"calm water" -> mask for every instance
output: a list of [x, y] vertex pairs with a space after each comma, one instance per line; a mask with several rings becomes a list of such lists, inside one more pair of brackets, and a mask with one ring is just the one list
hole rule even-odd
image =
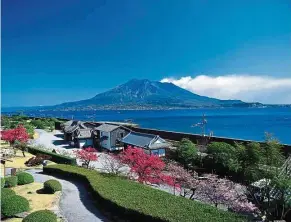
[[201, 128], [190, 126], [201, 121], [202, 114], [205, 114], [208, 122], [206, 128], [207, 135], [211, 130], [217, 136], [254, 140], [264, 140], [264, 132], [268, 132], [271, 133], [283, 143], [287, 144], [291, 144], [291, 108], [225, 108], [223, 109], [208, 109], [186, 110], [146, 111], [86, 111], [64, 112], [31, 112], [25, 114], [39, 116], [51, 116], [67, 118], [72, 118], [82, 120], [92, 120], [119, 121], [123, 121], [126, 119], [131, 119], [141, 127], [148, 128], [153, 128], [174, 131], [193, 133], [201, 133]]

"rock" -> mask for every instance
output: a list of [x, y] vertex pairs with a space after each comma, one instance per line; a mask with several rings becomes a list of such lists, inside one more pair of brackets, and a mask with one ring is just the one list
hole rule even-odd
[[29, 215], [31, 213], [25, 212], [21, 212], [23, 213], [16, 214], [15, 217], [22, 218], [23, 218]]

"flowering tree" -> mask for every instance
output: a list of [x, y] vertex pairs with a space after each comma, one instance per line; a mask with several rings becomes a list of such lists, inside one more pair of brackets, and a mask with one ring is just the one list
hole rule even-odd
[[117, 175], [121, 174], [123, 166], [124, 168], [125, 166], [125, 165], [121, 160], [120, 156], [109, 153], [102, 156], [102, 160], [101, 163], [103, 167], [103, 171], [104, 170], [108, 173], [114, 174]]
[[165, 181], [168, 177], [162, 173], [163, 169], [165, 168], [165, 164], [158, 156], [146, 154], [142, 149], [129, 146], [129, 147], [122, 152], [120, 158], [122, 162], [122, 163], [127, 164], [130, 168], [131, 173], [138, 177], [137, 178], [138, 182], [143, 183], [149, 183], [158, 184]]
[[169, 180], [171, 182], [167, 182], [167, 184], [173, 186], [174, 195], [175, 195], [175, 191], [176, 189], [180, 190], [180, 195], [184, 197], [188, 195], [192, 192], [191, 196], [190, 194], [190, 199], [193, 197], [196, 189], [199, 184], [199, 180], [197, 178], [197, 173], [193, 173], [193, 176], [191, 173], [181, 166], [173, 162], [170, 162], [167, 166], [167, 171], [170, 177]]
[[220, 178], [216, 175], [209, 174], [205, 176], [206, 179], [200, 181], [199, 185], [196, 191], [197, 198], [205, 202], [211, 203], [215, 205], [216, 207], [220, 204], [226, 206], [230, 209], [236, 212], [246, 212], [251, 213], [257, 211], [257, 209], [255, 205], [248, 201], [247, 197], [245, 193], [245, 189], [242, 185], [236, 184], [229, 180]]
[[24, 157], [25, 157], [25, 153], [24, 152], [26, 148], [26, 144], [29, 138], [29, 136], [26, 130], [23, 126], [24, 125], [18, 125], [17, 128], [13, 129], [5, 130], [1, 132], [1, 139], [8, 141], [13, 148], [16, 147], [22, 151]]
[[[89, 168], [89, 165], [91, 161], [97, 161], [98, 158], [96, 152], [97, 152], [94, 148], [89, 147], [87, 148], [82, 150], [78, 150], [74, 152], [76, 153], [76, 158], [81, 160], [84, 165], [88, 168]], [[92, 149], [94, 149], [95, 151], [94, 153]]]

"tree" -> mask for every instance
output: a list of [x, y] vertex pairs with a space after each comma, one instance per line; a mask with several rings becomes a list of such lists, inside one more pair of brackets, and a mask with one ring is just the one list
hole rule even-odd
[[165, 176], [162, 172], [165, 167], [165, 164], [158, 156], [154, 155], [149, 155], [144, 152], [141, 148], [135, 148], [130, 146], [122, 152], [120, 156], [120, 161], [121, 159], [122, 163], [127, 164], [130, 168], [131, 173], [133, 173], [135, 178], [136, 176], [138, 181], [138, 182], [143, 183], [159, 183], [158, 184], [165, 181], [166, 177]]
[[45, 129], [46, 128], [46, 124], [45, 121], [39, 119], [35, 120], [35, 119], [31, 121], [32, 122], [30, 123], [38, 129]]
[[196, 191], [197, 196], [200, 201], [211, 203], [218, 207], [218, 205], [223, 205], [236, 212], [241, 212], [252, 213], [258, 210], [257, 209], [256, 206], [250, 202], [249, 202], [244, 190], [246, 189], [243, 186], [236, 184], [229, 180], [225, 179], [218, 178], [218, 175], [209, 174], [204, 176], [206, 179], [200, 181], [199, 186]]
[[[9, 142], [14, 149], [17, 144], [18, 146], [17, 148], [21, 149], [22, 152], [24, 157], [25, 157], [25, 152], [24, 152], [26, 148], [26, 144], [29, 138], [29, 136], [26, 131], [26, 129], [22, 126], [24, 125], [20, 125], [16, 128], [3, 131], [2, 132], [2, 139]], [[21, 145], [21, 146], [18, 145], [22, 144]]]
[[177, 150], [178, 160], [180, 163], [184, 165], [184, 167], [188, 168], [190, 164], [192, 164], [194, 160], [197, 156], [197, 149], [194, 143], [192, 143], [189, 139], [185, 138], [183, 138], [179, 143]]
[[[89, 165], [91, 161], [97, 161], [98, 157], [96, 153], [97, 152], [94, 148], [89, 147], [85, 149], [75, 151], [76, 155], [76, 158], [81, 160], [82, 163], [88, 168], [89, 168]], [[92, 148], [93, 149], [96, 151], [93, 152]]]
[[232, 171], [236, 172], [238, 171], [240, 167], [236, 149], [235, 147], [227, 143], [223, 142], [212, 142], [212, 143], [208, 145], [207, 150], [208, 154], [210, 154], [211, 158], [211, 163], [214, 164], [214, 169], [219, 171], [220, 172]]
[[189, 198], [192, 199], [194, 195], [196, 189], [199, 183], [199, 181], [197, 178], [197, 173], [193, 173], [193, 175], [184, 168], [176, 163], [172, 162], [171, 162], [169, 163], [168, 163], [166, 168], [168, 173], [170, 177], [171, 182], [167, 182], [167, 184], [173, 186], [173, 191], [175, 196], [175, 193], [176, 189], [180, 190], [180, 195], [184, 197], [185, 197], [190, 194], [191, 191], [192, 193]]
[[33, 138], [34, 134], [34, 126], [28, 123], [24, 123], [23, 125], [29, 135], [30, 138]]
[[261, 171], [259, 169], [259, 164], [261, 164], [263, 160], [263, 153], [259, 143], [253, 142], [252, 142], [245, 145], [237, 143], [235, 147], [237, 151], [237, 155], [239, 160], [240, 167], [240, 171], [242, 172], [243, 177], [242, 179], [249, 182], [252, 182], [260, 178]]
[[118, 175], [122, 173], [122, 168], [126, 166], [125, 165], [121, 160], [119, 155], [115, 155], [110, 153], [109, 154], [105, 154], [102, 156], [102, 160], [101, 163], [103, 167], [103, 171], [104, 170], [108, 173]]
[[284, 156], [282, 153], [282, 147], [277, 139], [272, 136], [272, 134], [266, 133], [265, 136], [265, 142], [263, 146], [262, 145], [262, 150], [264, 157], [264, 164], [268, 166], [281, 166], [284, 160]]

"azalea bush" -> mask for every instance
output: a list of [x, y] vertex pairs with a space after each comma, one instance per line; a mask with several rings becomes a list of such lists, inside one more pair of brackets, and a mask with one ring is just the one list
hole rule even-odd
[[129, 147], [122, 152], [120, 156], [120, 159], [122, 163], [126, 164], [130, 167], [130, 171], [132, 174], [132, 178], [136, 178], [138, 182], [143, 183], [160, 184], [158, 183], [166, 182], [170, 181], [168, 176], [163, 173], [163, 171], [166, 165], [165, 164], [161, 159], [161, 158], [155, 155], [149, 155], [144, 152], [143, 149], [129, 146]]
[[1, 139], [10, 143], [10, 145], [19, 149], [22, 151], [24, 158], [25, 156], [26, 144], [29, 138], [29, 135], [23, 125], [18, 125], [18, 127], [14, 129], [10, 129], [2, 131], [1, 134]]
[[89, 168], [89, 165], [91, 161], [97, 161], [98, 157], [96, 151], [97, 153], [97, 150], [93, 148], [89, 147], [81, 150], [79, 150], [75, 151], [76, 157], [77, 159], [81, 160], [81, 161], [85, 167]]

